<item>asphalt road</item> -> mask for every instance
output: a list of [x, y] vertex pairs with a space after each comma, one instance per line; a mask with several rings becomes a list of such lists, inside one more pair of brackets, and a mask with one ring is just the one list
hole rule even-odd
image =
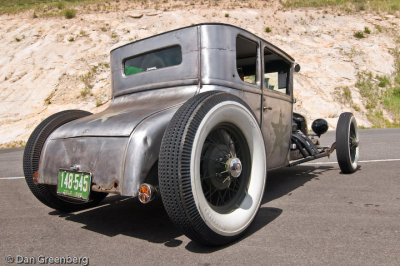
[[[137, 200], [115, 196], [107, 197], [102, 206], [71, 214], [62, 214], [43, 205], [31, 194], [23, 179], [9, 179], [9, 177], [22, 177], [22, 150], [0, 150], [0, 265], [7, 265], [5, 258], [9, 254], [13, 260], [18, 256], [37, 258], [41, 256], [88, 257], [90, 265], [315, 265], [400, 265], [400, 165], [400, 129], [360, 130], [360, 170], [351, 175], [342, 175], [336, 162], [336, 155], [307, 164], [270, 172], [261, 208], [253, 223], [243, 238], [229, 246], [210, 248], [197, 245], [174, 228], [159, 202], [153, 202], [148, 206], [140, 205]], [[330, 144], [335, 136], [329, 131], [322, 139], [323, 143]]]

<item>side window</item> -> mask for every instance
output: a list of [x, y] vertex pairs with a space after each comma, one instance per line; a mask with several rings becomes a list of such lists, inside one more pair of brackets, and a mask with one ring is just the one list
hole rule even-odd
[[236, 57], [237, 71], [239, 76], [242, 81], [253, 84], [256, 84], [257, 78], [256, 74], [257, 70], [257, 43], [241, 36], [238, 36], [236, 40]]
[[290, 94], [289, 88], [288, 88], [290, 64], [278, 55], [273, 53], [266, 48], [264, 50], [264, 89], [268, 89], [280, 92], [286, 94]]

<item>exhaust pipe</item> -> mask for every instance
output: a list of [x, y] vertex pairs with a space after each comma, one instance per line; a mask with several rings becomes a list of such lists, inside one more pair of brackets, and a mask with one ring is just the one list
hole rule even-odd
[[151, 185], [149, 184], [144, 183], [140, 185], [138, 192], [138, 197], [139, 201], [143, 204], [146, 204], [152, 201], [155, 197], [157, 193], [157, 189]]

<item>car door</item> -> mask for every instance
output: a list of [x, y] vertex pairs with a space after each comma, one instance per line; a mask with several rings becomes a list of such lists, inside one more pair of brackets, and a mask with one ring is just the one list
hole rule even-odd
[[292, 72], [291, 63], [286, 60], [281, 56], [264, 46], [262, 52], [263, 63], [262, 90], [262, 128], [267, 156], [267, 165], [269, 170], [281, 167], [288, 165], [289, 159], [289, 153], [292, 119], [292, 94], [291, 90]]

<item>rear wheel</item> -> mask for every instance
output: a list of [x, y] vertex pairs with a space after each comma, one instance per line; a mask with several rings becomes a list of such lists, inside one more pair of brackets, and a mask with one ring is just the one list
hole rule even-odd
[[336, 132], [336, 149], [337, 159], [342, 173], [347, 174], [352, 173], [356, 171], [358, 166], [359, 150], [359, 141], [357, 125], [356, 120], [353, 114], [349, 112], [341, 114], [338, 121]]
[[258, 123], [248, 106], [240, 99], [227, 93], [207, 92], [193, 97], [178, 110], [171, 121], [165, 133], [160, 151], [159, 170], [160, 189], [163, 202], [170, 219], [189, 237], [198, 242], [208, 245], [221, 245], [232, 241], [238, 237], [247, 229], [257, 212], [263, 195], [266, 177], [266, 158], [263, 139]]
[[75, 211], [90, 207], [97, 205], [100, 201], [106, 197], [107, 193], [91, 192], [91, 200], [87, 202], [74, 201], [74, 200], [61, 197], [56, 194], [56, 185], [35, 184], [34, 180], [34, 176], [38, 174], [40, 155], [46, 140], [52, 132], [62, 125], [74, 120], [90, 115], [92, 113], [79, 110], [67, 110], [54, 114], [46, 119], [37, 126], [29, 138], [24, 151], [23, 162], [23, 168], [26, 182], [31, 191], [37, 199], [49, 207], [64, 212], [68, 212]]

